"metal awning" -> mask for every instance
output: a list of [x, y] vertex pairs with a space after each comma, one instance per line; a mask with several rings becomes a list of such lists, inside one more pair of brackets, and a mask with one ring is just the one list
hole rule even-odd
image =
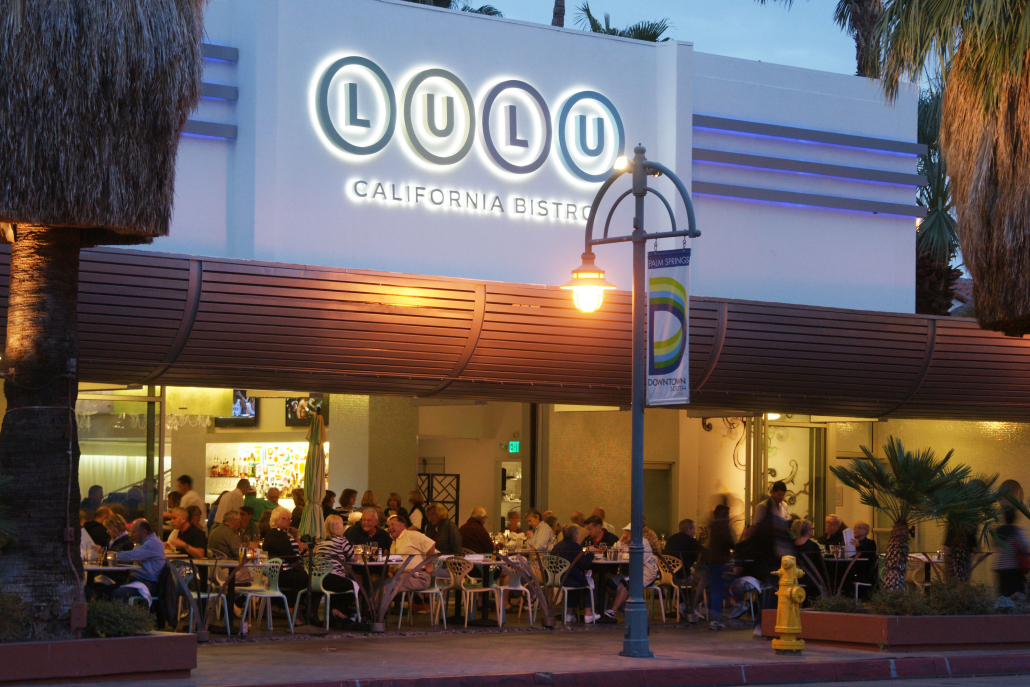
[[[629, 293], [610, 292], [601, 311], [585, 316], [574, 308], [567, 292], [551, 287], [108, 249], [82, 251], [79, 308], [81, 380], [95, 382], [273, 389], [305, 389], [333, 393], [388, 394], [571, 404], [628, 405], [630, 389]], [[1030, 421], [1030, 343], [981, 330], [973, 320], [694, 297], [690, 301], [691, 408], [864, 417], [948, 418], [1002, 421]], [[6, 324], [9, 249], [0, 250], [0, 314]]]

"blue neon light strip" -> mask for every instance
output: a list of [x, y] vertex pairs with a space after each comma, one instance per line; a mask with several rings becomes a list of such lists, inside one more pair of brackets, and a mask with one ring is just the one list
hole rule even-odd
[[921, 218], [926, 216], [926, 209], [921, 206], [796, 192], [700, 181], [692, 181], [692, 192], [698, 194], [766, 202], [864, 212]]
[[844, 147], [910, 155], [922, 155], [927, 153], [927, 146], [918, 143], [802, 128], [698, 114], [693, 114], [693, 124], [694, 128], [780, 139], [819, 143]]
[[697, 163], [753, 169], [761, 169], [796, 174], [854, 180], [900, 186], [917, 187], [925, 185], [927, 181], [925, 176], [908, 173], [831, 164], [787, 158], [780, 158], [701, 148], [693, 148], [693, 161]]
[[230, 140], [236, 139], [238, 131], [237, 126], [233, 125], [220, 123], [197, 120], [188, 120], [185, 125], [183, 130], [183, 134], [218, 138]]

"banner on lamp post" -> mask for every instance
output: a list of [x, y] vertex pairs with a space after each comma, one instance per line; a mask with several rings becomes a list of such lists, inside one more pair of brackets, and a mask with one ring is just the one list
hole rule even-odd
[[657, 406], [689, 403], [689, 333], [689, 269], [691, 249], [685, 249], [649, 252], [647, 257], [648, 311], [648, 353], [646, 395], [646, 406]]

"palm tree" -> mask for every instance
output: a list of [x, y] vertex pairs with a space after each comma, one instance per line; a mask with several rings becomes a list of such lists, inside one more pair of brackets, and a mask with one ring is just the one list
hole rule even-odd
[[[884, 13], [884, 0], [838, 0], [834, 13], [834, 21], [853, 38], [856, 46], [856, 75], [866, 77], [877, 78], [879, 73], [874, 37], [874, 31], [877, 22]], [[793, 0], [774, 0], [785, 4], [788, 8], [793, 4]], [[766, 4], [766, 0], [755, 0], [761, 4]]]
[[884, 448], [886, 463], [877, 459], [867, 447], [861, 446], [866, 459], [853, 459], [850, 466], [830, 466], [831, 472], [845, 485], [858, 491], [862, 503], [882, 512], [893, 522], [885, 558], [884, 588], [888, 590], [905, 590], [910, 528], [920, 522], [935, 519], [938, 514], [956, 506], [962, 495], [957, 486], [969, 476], [970, 470], [967, 466], [949, 466], [954, 450], [940, 460], [929, 447], [918, 453], [906, 451], [900, 439], [891, 436]]
[[0, 434], [0, 472], [9, 479], [0, 496], [9, 507], [18, 537], [5, 546], [0, 562], [4, 591], [18, 595], [30, 604], [43, 635], [69, 638], [71, 605], [82, 602], [82, 567], [79, 555], [78, 446], [74, 410], [78, 386], [77, 292], [79, 248], [110, 243], [143, 243], [168, 233], [174, 189], [175, 161], [180, 134], [199, 97], [202, 68], [203, 0], [93, 2], [88, 0], [58, 2], [5, 2], [0, 11], [0, 77], [5, 93], [0, 102], [0, 228], [11, 249], [4, 391], [8, 405]]
[[555, 0], [551, 25], [558, 27], [564, 27], [565, 9], [565, 0]]
[[903, 77], [916, 81], [929, 65], [945, 65], [946, 71], [941, 128], [941, 149], [947, 159], [958, 218], [958, 235], [964, 263], [973, 278], [976, 305], [974, 310], [981, 327], [1015, 335], [1030, 333], [1030, 240], [1026, 175], [1030, 160], [1030, 122], [1023, 114], [1030, 87], [1025, 27], [1030, 19], [1026, 3], [1003, 0], [939, 0], [933, 3], [917, 0], [887, 0], [883, 16], [874, 31], [874, 43], [887, 99], [895, 99]]
[[943, 90], [939, 78], [931, 81], [930, 87], [921, 93], [918, 109], [918, 140], [927, 146], [928, 153], [919, 157], [918, 171], [927, 178], [927, 185], [920, 188], [917, 195], [918, 202], [927, 209], [927, 216], [919, 223], [917, 231], [916, 285], [916, 313], [948, 316], [952, 304], [954, 286], [962, 271], [950, 266], [958, 251], [957, 223], [952, 211], [951, 187], [945, 159], [940, 149], [939, 138], [941, 107]]
[[654, 21], [642, 21], [627, 27], [620, 29], [611, 26], [609, 13], [604, 14], [604, 24], [594, 17], [590, 9], [588, 2], [584, 2], [579, 8], [579, 15], [576, 20], [578, 26], [588, 28], [591, 32], [624, 37], [651, 42], [666, 42], [670, 39], [662, 35], [671, 27], [668, 19], [664, 18]]

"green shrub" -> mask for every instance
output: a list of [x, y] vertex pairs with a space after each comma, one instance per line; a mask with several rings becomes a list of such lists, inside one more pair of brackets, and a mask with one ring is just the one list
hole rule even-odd
[[997, 594], [985, 585], [977, 583], [966, 583], [950, 580], [951, 581], [933, 583], [930, 587], [926, 596], [933, 613], [937, 615], [986, 615], [995, 613], [994, 607], [997, 601]]
[[31, 607], [17, 595], [6, 593], [0, 593], [0, 643], [26, 641], [31, 638]]
[[925, 594], [920, 591], [909, 591], [897, 590], [893, 591], [879, 590], [871, 595], [869, 603], [870, 612], [877, 615], [908, 616], [935, 615], [935, 611], [930, 605]]
[[813, 600], [811, 608], [814, 611], [840, 613], [864, 613], [865, 611], [861, 605], [852, 598], [839, 595], [828, 597], [820, 596]]
[[101, 600], [96, 600], [89, 603], [87, 609], [87, 625], [83, 634], [87, 637], [100, 638], [126, 637], [146, 634], [153, 629], [153, 618], [149, 610], [140, 605], [129, 605], [121, 602]]

